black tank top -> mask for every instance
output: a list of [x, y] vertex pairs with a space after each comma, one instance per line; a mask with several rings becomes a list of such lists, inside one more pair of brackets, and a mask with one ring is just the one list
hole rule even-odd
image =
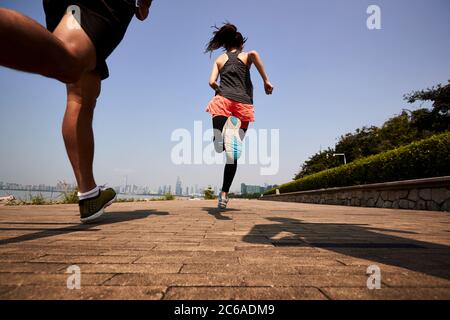
[[219, 94], [224, 97], [241, 103], [249, 104], [253, 104], [253, 86], [250, 73], [250, 68], [241, 61], [237, 56], [241, 53], [238, 51], [234, 53], [227, 51], [228, 60], [220, 71], [220, 79]]

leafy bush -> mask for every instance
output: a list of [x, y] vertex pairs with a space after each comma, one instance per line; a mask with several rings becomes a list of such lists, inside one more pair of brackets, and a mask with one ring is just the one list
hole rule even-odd
[[30, 204], [33, 205], [43, 205], [47, 204], [47, 203], [45, 199], [41, 193], [37, 194], [39, 195], [32, 196], [30, 193]]
[[77, 204], [79, 200], [78, 195], [78, 190], [76, 189], [72, 190], [67, 190], [62, 193], [62, 198], [61, 202], [64, 204]]
[[[283, 185], [278, 188], [281, 193], [322, 189], [327, 188], [350, 186], [365, 184], [386, 182], [433, 177], [450, 175], [450, 131], [427, 139], [411, 143], [411, 144], [389, 151], [357, 160], [349, 164], [319, 172], [302, 178]], [[276, 189], [272, 189], [265, 193], [267, 195], [274, 194]]]
[[23, 201], [19, 199], [19, 200], [14, 198], [10, 198], [12, 199], [7, 200], [5, 204], [7, 206], [17, 206], [22, 204], [23, 202]]
[[175, 200], [175, 196], [170, 193], [166, 193], [164, 196], [164, 200], [169, 201]]
[[208, 187], [208, 189], [204, 190], [204, 199], [207, 200], [212, 200], [217, 199], [217, 198], [214, 193], [214, 192], [211, 187]]

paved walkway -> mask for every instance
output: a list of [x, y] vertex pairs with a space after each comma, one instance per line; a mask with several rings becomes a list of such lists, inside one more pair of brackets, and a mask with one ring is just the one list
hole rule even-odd
[[[221, 214], [214, 209], [215, 201], [183, 201], [118, 204], [112, 206], [100, 225], [79, 225], [76, 206], [0, 207], [0, 299], [260, 299], [450, 299], [450, 215], [446, 213], [362, 208], [237, 200], [230, 203], [230, 210]], [[380, 290], [368, 290], [366, 270], [371, 265], [380, 266], [382, 279]], [[81, 273], [81, 290], [67, 290], [67, 268], [72, 265], [80, 266]]]

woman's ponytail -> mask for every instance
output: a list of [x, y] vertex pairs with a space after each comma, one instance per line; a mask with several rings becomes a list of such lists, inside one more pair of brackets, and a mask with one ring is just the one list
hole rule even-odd
[[224, 49], [229, 50], [235, 48], [239, 48], [243, 46], [247, 39], [244, 38], [240, 32], [239, 33], [235, 25], [229, 23], [225, 23], [220, 29], [216, 26], [212, 27], [217, 30], [213, 32], [213, 36], [209, 42], [206, 47], [205, 53], [208, 52], [212, 52], [218, 49], [223, 47]]

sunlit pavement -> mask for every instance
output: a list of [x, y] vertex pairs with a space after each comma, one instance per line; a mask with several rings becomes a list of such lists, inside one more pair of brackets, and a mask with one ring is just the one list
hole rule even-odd
[[[258, 201], [235, 200], [230, 202], [229, 210], [221, 213], [215, 209], [216, 201], [180, 201], [116, 204], [111, 207], [100, 223], [92, 225], [80, 225], [76, 205], [0, 207], [0, 299], [450, 299], [450, 213], [314, 205]], [[381, 289], [368, 290], [367, 268], [371, 266], [379, 266], [381, 273]], [[75, 289], [78, 278], [81, 289]], [[371, 278], [370, 284], [376, 283], [376, 278]], [[80, 279], [76, 267], [68, 268], [75, 265], [79, 267]]]

